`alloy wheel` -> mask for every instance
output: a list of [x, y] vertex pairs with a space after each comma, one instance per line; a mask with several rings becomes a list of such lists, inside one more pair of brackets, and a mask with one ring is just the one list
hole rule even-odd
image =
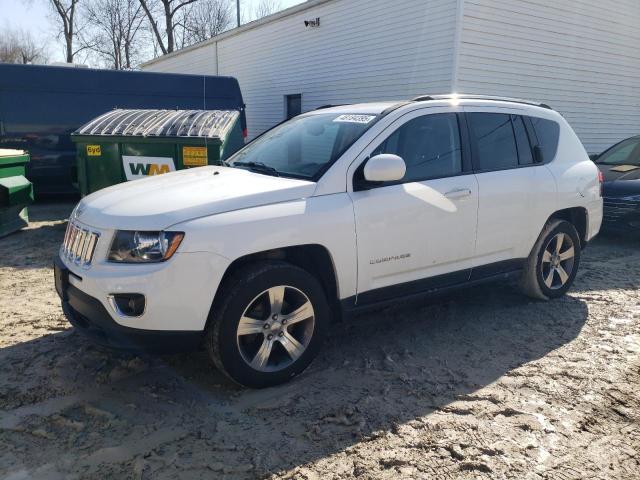
[[547, 243], [545, 247], [542, 259], [542, 278], [546, 287], [552, 290], [557, 290], [566, 285], [570, 278], [573, 271], [575, 260], [575, 246], [573, 241], [570, 236], [561, 232], [551, 238]]
[[237, 341], [239, 350], [245, 362], [253, 369], [263, 372], [275, 372], [287, 368], [300, 358], [306, 350], [312, 338], [315, 325], [315, 316], [312, 303], [304, 293], [292, 286], [275, 286], [264, 291], [254, 298], [245, 309], [237, 327]]

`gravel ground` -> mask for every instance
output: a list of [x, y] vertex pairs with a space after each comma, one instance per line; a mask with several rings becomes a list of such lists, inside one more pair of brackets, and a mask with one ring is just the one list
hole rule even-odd
[[388, 308], [335, 326], [326, 347], [308, 372], [287, 386], [261, 391], [242, 390], [229, 384], [211, 367], [204, 353], [167, 357], [137, 356], [94, 347], [67, 327], [53, 288], [51, 258], [60, 243], [71, 204], [33, 206], [31, 228], [0, 240], [0, 478], [289, 478], [296, 479], [393, 478], [640, 479], [640, 241], [600, 237], [586, 250], [575, 287], [567, 297], [548, 303], [532, 302], [521, 296], [513, 285], [501, 284], [474, 288], [438, 299]]

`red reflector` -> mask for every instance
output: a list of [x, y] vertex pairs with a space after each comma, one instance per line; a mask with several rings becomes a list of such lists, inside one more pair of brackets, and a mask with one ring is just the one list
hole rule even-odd
[[248, 130], [249, 129], [245, 128], [242, 133], [243, 137], [246, 138], [248, 137]]
[[604, 176], [603, 172], [599, 170], [598, 173], [598, 178], [600, 185], [600, 196], [603, 197], [604, 191]]

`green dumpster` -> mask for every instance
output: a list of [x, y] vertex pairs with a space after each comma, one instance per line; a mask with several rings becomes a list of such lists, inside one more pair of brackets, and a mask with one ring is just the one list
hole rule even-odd
[[32, 185], [25, 177], [25, 167], [29, 160], [29, 155], [21, 150], [14, 150], [0, 149], [0, 237], [18, 230], [28, 225], [28, 212], [27, 205], [33, 201], [33, 190]]
[[116, 109], [89, 122], [74, 132], [71, 137], [76, 146], [78, 166], [78, 180], [80, 191], [83, 196], [114, 184], [178, 170], [209, 165], [218, 165], [244, 145], [239, 110], [140, 110]]

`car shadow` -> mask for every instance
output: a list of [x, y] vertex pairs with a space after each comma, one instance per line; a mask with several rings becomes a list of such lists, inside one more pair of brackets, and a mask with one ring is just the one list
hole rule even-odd
[[[425, 422], [433, 412], [455, 408], [461, 416], [474, 414], [458, 404], [474, 398], [479, 389], [510, 376], [515, 369], [549, 354], [578, 336], [589, 314], [586, 302], [571, 295], [552, 302], [532, 302], [522, 297], [513, 285], [497, 284], [472, 288], [432, 301], [414, 301], [363, 315], [333, 327], [322, 353], [306, 373], [285, 386], [256, 391], [234, 387], [212, 368], [204, 352], [169, 357], [139, 356], [110, 351], [90, 345], [77, 333], [66, 331], [0, 349], [0, 446], [10, 453], [14, 463], [0, 466], [0, 472], [33, 471], [68, 473], [75, 471], [125, 473], [139, 460], [150, 476], [161, 476], [181, 467], [180, 458], [196, 462], [183, 465], [189, 476], [197, 476], [198, 468], [223, 472], [230, 478], [256, 478], [288, 470], [343, 451], [356, 443], [373, 439], [409, 424]], [[115, 441], [120, 447], [117, 462], [109, 449]], [[487, 399], [499, 406], [500, 398]]]

